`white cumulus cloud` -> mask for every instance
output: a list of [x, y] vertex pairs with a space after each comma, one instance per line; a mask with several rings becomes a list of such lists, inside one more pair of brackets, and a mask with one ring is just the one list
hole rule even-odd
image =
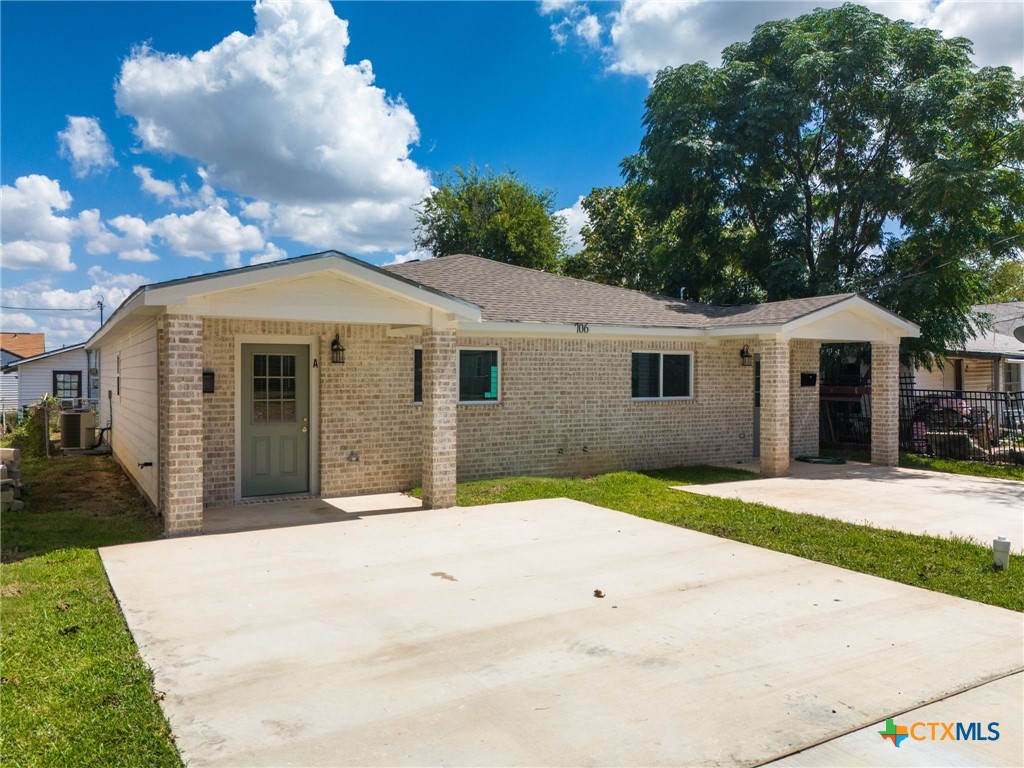
[[401, 100], [389, 97], [375, 82], [371, 62], [347, 63], [348, 26], [325, 0], [256, 2], [254, 34], [235, 32], [207, 50], [188, 56], [162, 53], [147, 47], [138, 48], [124, 62], [115, 88], [117, 107], [135, 120], [134, 130], [144, 150], [188, 157], [204, 164], [211, 186], [269, 204], [271, 218], [262, 217], [268, 234], [282, 235], [320, 247], [337, 247], [357, 253], [408, 247], [414, 222], [412, 208], [429, 190], [429, 174], [410, 159], [410, 148], [420, 137], [414, 115]]
[[61, 156], [70, 161], [75, 175], [79, 177], [83, 177], [95, 172], [100, 172], [117, 165], [113, 155], [113, 149], [97, 118], [80, 116], [68, 116], [66, 128], [57, 133]]
[[4, 268], [9, 269], [37, 268], [58, 271], [66, 271], [76, 269], [71, 260], [70, 242], [78, 227], [78, 220], [59, 213], [69, 209], [73, 199], [69, 192], [61, 188], [60, 182], [42, 175], [34, 174], [17, 178], [14, 185], [3, 185], [0, 191], [0, 252]]
[[150, 226], [150, 231], [159, 235], [173, 251], [180, 255], [208, 260], [214, 254], [224, 254], [226, 266], [240, 266], [242, 252], [264, 249], [264, 237], [257, 226], [244, 224], [221, 206], [213, 206], [187, 215], [170, 214], [154, 221]]
[[580, 230], [589, 222], [588, 216], [582, 205], [584, 197], [580, 196], [572, 206], [557, 211], [555, 215], [562, 217], [566, 223], [567, 249], [570, 254], [578, 253], [584, 246]]
[[[748, 39], [757, 25], [768, 21], [807, 14], [818, 7], [834, 7], [842, 3], [831, 0], [738, 0], [734, 2], [720, 2], [713, 0], [682, 0], [675, 2], [660, 0], [626, 0], [611, 7], [598, 3], [542, 4], [541, 11], [558, 19], [551, 27], [553, 38], [562, 46], [571, 35], [592, 47], [600, 38], [600, 28], [579, 23], [589, 15], [600, 15], [599, 24], [609, 30], [610, 41], [603, 45], [602, 52], [611, 71], [651, 78], [662, 68], [704, 60], [715, 66], [720, 63], [722, 50], [730, 44]], [[864, 6], [889, 17], [940, 30], [946, 37], [965, 36], [974, 42], [974, 61], [980, 65], [1007, 65], [1024, 75], [1024, 3], [1015, 0], [864, 0]]]
[[[98, 301], [103, 301], [106, 317], [138, 287], [150, 281], [141, 275], [132, 273], [113, 273], [95, 265], [87, 271], [90, 285], [86, 288], [71, 291], [55, 286], [52, 278], [48, 277], [11, 287], [5, 283], [1, 296], [5, 305], [23, 306], [80, 311], [64, 313], [28, 313], [18, 322], [27, 326], [17, 330], [32, 330], [45, 333], [47, 349], [84, 341], [99, 327]], [[9, 316], [4, 314], [5, 328]]]

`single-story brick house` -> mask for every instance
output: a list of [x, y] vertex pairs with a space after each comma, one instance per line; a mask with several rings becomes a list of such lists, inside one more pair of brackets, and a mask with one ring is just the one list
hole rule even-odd
[[422, 484], [425, 507], [453, 505], [456, 480], [522, 473], [573, 474], [707, 462], [736, 462], [759, 456], [764, 474], [785, 474], [791, 456], [817, 453], [819, 346], [824, 341], [865, 341], [873, 344], [875, 417], [872, 457], [876, 463], [895, 465], [898, 447], [898, 346], [901, 337], [918, 335], [917, 326], [852, 293], [741, 307], [716, 307], [577, 280], [464, 255], [378, 267], [333, 251], [141, 287], [128, 298], [86, 344], [100, 358], [100, 425], [110, 424], [113, 453], [165, 519], [168, 535], [201, 532], [204, 510], [244, 499], [299, 494], [334, 496], [393, 491]]

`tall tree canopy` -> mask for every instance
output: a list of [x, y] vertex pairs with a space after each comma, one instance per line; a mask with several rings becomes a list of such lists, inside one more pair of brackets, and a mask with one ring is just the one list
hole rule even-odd
[[483, 172], [472, 166], [467, 171], [457, 168], [422, 202], [417, 211], [416, 247], [429, 250], [436, 258], [458, 253], [467, 253], [507, 263], [549, 271], [555, 270], [566, 249], [564, 220], [555, 214], [554, 192], [535, 190], [518, 178], [513, 170], [496, 175], [490, 170]]
[[[958, 347], [970, 332], [969, 305], [986, 299], [986, 277], [1001, 260], [1020, 259], [1024, 242], [1024, 135], [1020, 116], [1024, 101], [1024, 83], [1007, 68], [977, 68], [970, 62], [971, 42], [892, 20], [853, 4], [759, 26], [749, 41], [726, 48], [721, 68], [698, 63], [660, 71], [646, 101], [645, 134], [639, 153], [623, 162], [627, 186], [617, 197], [635, 204], [635, 219], [656, 241], [647, 248], [661, 279], [643, 284], [674, 295], [684, 285], [689, 296], [711, 302], [770, 300], [856, 290], [922, 325], [924, 337], [918, 351]], [[596, 189], [587, 202], [591, 219], [577, 271], [616, 276], [607, 263], [621, 260], [624, 272], [634, 272], [632, 246], [611, 241], [605, 230], [621, 226], [622, 206], [604, 206], [610, 192]]]

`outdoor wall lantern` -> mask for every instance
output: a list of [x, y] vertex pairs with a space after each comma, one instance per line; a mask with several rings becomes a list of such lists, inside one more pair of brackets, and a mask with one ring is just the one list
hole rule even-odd
[[741, 349], [739, 353], [741, 361], [742, 366], [748, 367], [752, 365], [753, 357], [749, 350], [749, 345], [744, 345]]
[[345, 364], [345, 347], [341, 344], [339, 335], [337, 332], [331, 343], [331, 360], [332, 364]]

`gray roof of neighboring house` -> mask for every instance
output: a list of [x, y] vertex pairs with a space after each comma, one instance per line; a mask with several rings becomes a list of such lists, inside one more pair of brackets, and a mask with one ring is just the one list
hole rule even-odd
[[1020, 357], [1024, 356], [1024, 343], [1009, 335], [987, 331], [980, 331], [976, 338], [968, 340], [963, 349], [957, 351], [966, 354], [971, 354]]
[[823, 296], [753, 305], [720, 307], [595, 283], [498, 262], [470, 255], [461, 254], [420, 261], [414, 261], [383, 267], [388, 272], [472, 303], [481, 308], [484, 320], [495, 322], [512, 321], [575, 324], [580, 323], [676, 328], [706, 328], [785, 323], [850, 298], [856, 294]]
[[33, 362], [72, 351], [81, 349], [85, 346], [85, 342], [82, 342], [57, 349], [37, 355], [11, 361], [4, 364], [2, 369], [6, 370], [16, 368], [24, 364]]
[[985, 327], [999, 334], [1004, 334], [1012, 337], [1016, 328], [1024, 327], [1024, 302], [1007, 302], [1005, 303], [984, 304], [972, 306], [972, 311], [975, 316], [984, 315]]

